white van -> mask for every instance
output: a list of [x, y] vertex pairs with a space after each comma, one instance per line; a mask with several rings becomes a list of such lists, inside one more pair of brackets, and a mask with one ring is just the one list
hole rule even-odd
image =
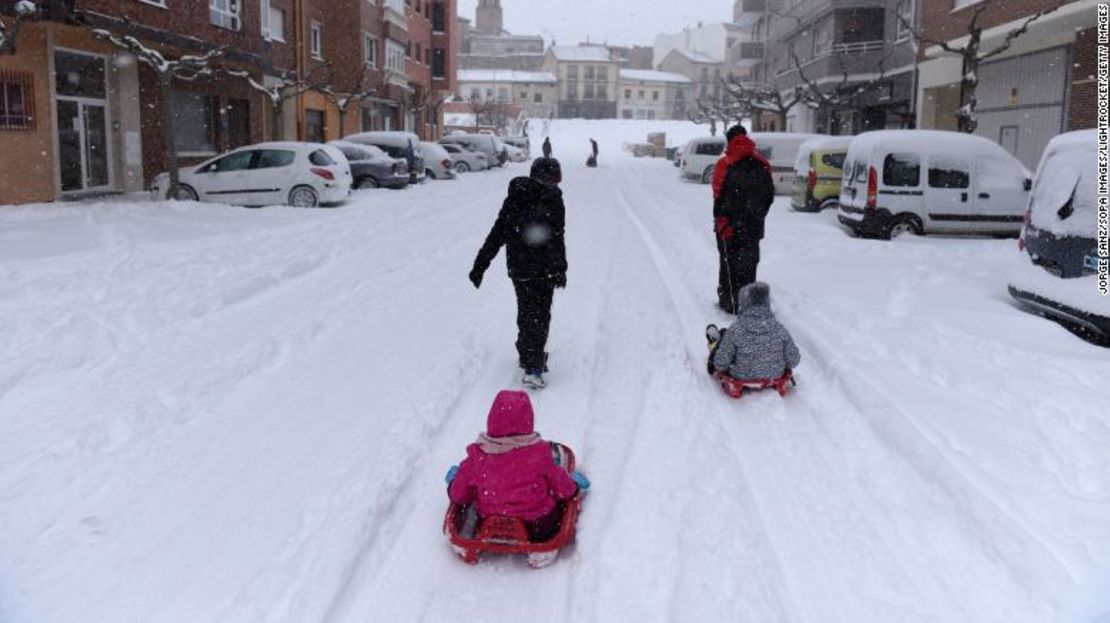
[[792, 193], [795, 180], [795, 162], [800, 146], [810, 139], [821, 138], [828, 138], [828, 136], [819, 134], [779, 132], [755, 132], [748, 135], [755, 142], [757, 150], [771, 163], [776, 195], [788, 195]]
[[932, 130], [881, 130], [861, 134], [852, 141], [844, 163], [839, 213], [840, 222], [857, 234], [872, 235], [889, 239], [904, 233], [939, 233], [1017, 235], [1020, 231], [1032, 181], [1030, 172], [1012, 155], [999, 145], [983, 137], [962, 133]]
[[415, 133], [399, 131], [372, 131], [353, 134], [343, 138], [345, 141], [376, 146], [386, 152], [389, 156], [406, 160], [410, 174], [410, 183], [416, 183], [424, 181], [426, 177], [426, 170], [421, 139]]
[[715, 165], [724, 152], [726, 140], [724, 136], [695, 138], [687, 143], [681, 156], [682, 160], [681, 169], [683, 177], [699, 180], [703, 183], [710, 183]]

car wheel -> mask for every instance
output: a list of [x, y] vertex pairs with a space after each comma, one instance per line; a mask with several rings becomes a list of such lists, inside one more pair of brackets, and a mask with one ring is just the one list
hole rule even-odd
[[465, 162], [460, 161], [455, 164], [455, 171], [459, 173], [466, 173], [470, 171], [469, 165]]
[[896, 217], [888, 224], [884, 231], [884, 238], [890, 240], [906, 234], [922, 235], [922, 229], [920, 223], [914, 215], [903, 214]]
[[184, 201], [199, 201], [199, 197], [197, 192], [193, 188], [186, 184], [179, 184], [178, 190], [174, 199]]
[[714, 170], [715, 166], [709, 166], [704, 170], [702, 177], [702, 183], [707, 184], [711, 183]]
[[829, 209], [839, 209], [839, 203], [838, 199], [834, 198], [827, 198], [819, 204], [818, 211], [823, 211]]
[[289, 198], [289, 205], [295, 207], [315, 207], [319, 205], [319, 199], [315, 190], [307, 186], [297, 186], [290, 191]]
[[359, 190], [368, 189], [375, 189], [380, 187], [380, 186], [376, 179], [372, 177], [363, 177], [356, 183], [355, 188]]

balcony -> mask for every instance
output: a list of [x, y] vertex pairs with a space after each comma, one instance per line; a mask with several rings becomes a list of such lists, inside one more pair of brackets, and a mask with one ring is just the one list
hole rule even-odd
[[751, 26], [767, 11], [767, 0], [737, 0], [734, 4], [734, 17], [733, 22], [743, 27]]
[[838, 43], [833, 43], [831, 47], [831, 53], [834, 55], [849, 54], [860, 54], [870, 52], [880, 52], [884, 50], [885, 43], [884, 40], [873, 40], [869, 41], [862, 41]]
[[763, 61], [765, 57], [765, 45], [761, 42], [740, 42], [732, 47], [729, 51], [729, 60], [734, 67], [745, 68], [749, 68]]

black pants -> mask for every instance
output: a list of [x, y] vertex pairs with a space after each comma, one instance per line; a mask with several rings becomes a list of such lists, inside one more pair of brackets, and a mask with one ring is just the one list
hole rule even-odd
[[718, 238], [719, 264], [718, 301], [721, 306], [730, 310], [735, 310], [740, 289], [756, 280], [758, 263], [760, 258], [760, 240], [735, 236], [732, 240], [725, 241]]
[[517, 316], [518, 336], [516, 343], [521, 367], [526, 370], [537, 369], [542, 370], [545, 366], [545, 348], [550, 326], [554, 287], [550, 279], [541, 279], [513, 280], [516, 293], [518, 310]]
[[561, 527], [562, 513], [562, 504], [557, 504], [551, 512], [544, 516], [532, 522], [526, 522], [526, 527], [529, 533], [529, 541], [542, 543], [553, 539], [558, 533]]

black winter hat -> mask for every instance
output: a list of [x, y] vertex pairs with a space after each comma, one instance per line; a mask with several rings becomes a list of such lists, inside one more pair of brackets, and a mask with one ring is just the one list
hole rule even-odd
[[737, 124], [728, 129], [726, 133], [726, 137], [727, 141], [731, 142], [736, 136], [747, 135], [746, 129], [741, 125]]
[[542, 157], [534, 160], [531, 167], [530, 177], [538, 181], [550, 184], [558, 184], [562, 181], [561, 170], [561, 166], [558, 160], [554, 158]]
[[769, 306], [770, 292], [770, 288], [768, 284], [757, 281], [743, 287], [741, 290], [739, 299], [741, 308], [745, 308], [751, 306], [760, 306], [765, 307]]

